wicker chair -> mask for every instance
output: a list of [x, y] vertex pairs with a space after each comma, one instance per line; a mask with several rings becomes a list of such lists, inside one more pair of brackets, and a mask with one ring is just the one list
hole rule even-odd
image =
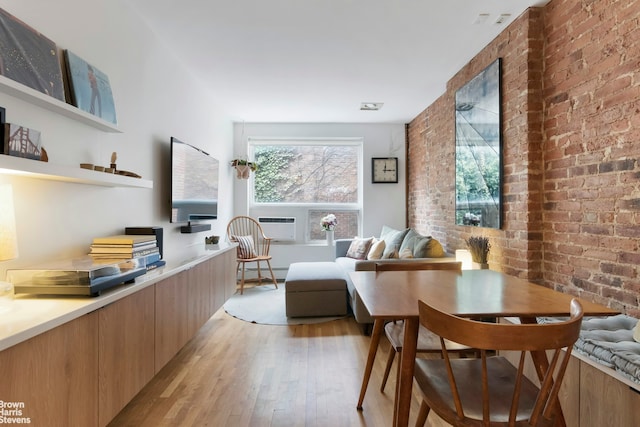
[[[227, 237], [230, 242], [238, 243], [237, 256], [237, 269], [235, 274], [242, 267], [240, 286], [240, 294], [243, 294], [245, 282], [256, 281], [260, 284], [267, 279], [274, 284], [277, 289], [277, 282], [270, 263], [271, 257], [269, 254], [271, 238], [265, 236], [261, 226], [255, 219], [247, 216], [237, 216], [230, 221], [227, 227]], [[256, 263], [258, 276], [257, 279], [245, 279], [245, 269], [247, 263]], [[270, 278], [262, 276], [261, 266], [260, 262], [265, 262], [270, 273]]]

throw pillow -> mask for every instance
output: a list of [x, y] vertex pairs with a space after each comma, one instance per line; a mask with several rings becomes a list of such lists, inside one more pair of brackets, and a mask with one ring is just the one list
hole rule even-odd
[[384, 225], [381, 232], [380, 239], [385, 241], [385, 248], [383, 252], [382, 259], [397, 258], [399, 251], [401, 245], [404, 238], [409, 231], [409, 229], [399, 230], [394, 229], [385, 225]]
[[385, 244], [384, 240], [380, 240], [376, 238], [373, 239], [373, 240], [366, 259], [373, 260], [381, 259], [383, 252], [385, 248]]
[[424, 258], [438, 258], [445, 257], [446, 254], [441, 244], [438, 240], [431, 238], [428, 242], [425, 249], [424, 254]]
[[410, 249], [412, 253], [414, 258], [426, 258], [425, 254], [426, 248], [432, 238], [429, 236], [424, 236], [418, 233], [412, 229], [410, 229], [404, 238], [402, 244], [400, 248], [400, 254], [406, 249]]
[[633, 338], [636, 342], [640, 342], [640, 320], [636, 325], [633, 331]]
[[351, 243], [346, 255], [347, 257], [361, 260], [365, 259], [369, 251], [373, 238], [359, 238], [355, 237]]
[[255, 246], [253, 236], [248, 235], [246, 236], [232, 236], [233, 240], [238, 241], [237, 254], [238, 259], [248, 259], [255, 258], [257, 255], [255, 251]]
[[412, 251], [408, 248], [404, 248], [406, 249], [401, 250], [399, 254], [399, 258], [402, 259], [407, 259], [414, 258]]

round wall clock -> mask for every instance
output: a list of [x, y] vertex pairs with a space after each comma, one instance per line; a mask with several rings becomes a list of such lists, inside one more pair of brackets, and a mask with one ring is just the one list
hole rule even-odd
[[372, 183], [398, 183], [398, 157], [389, 157], [387, 158], [372, 158]]

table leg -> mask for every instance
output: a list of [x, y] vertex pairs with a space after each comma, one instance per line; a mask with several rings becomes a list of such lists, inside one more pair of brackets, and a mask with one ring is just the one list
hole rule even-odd
[[372, 370], [380, 339], [385, 323], [383, 319], [375, 319], [371, 336], [369, 352], [362, 383], [357, 409], [362, 410], [362, 406], [368, 384]]
[[395, 403], [397, 410], [397, 415], [394, 421], [394, 426], [403, 427], [408, 426], [411, 402], [413, 379], [417, 344], [419, 325], [419, 317], [413, 317], [404, 320], [404, 335], [401, 362], [398, 394]]
[[[531, 354], [533, 363], [540, 381], [542, 381], [545, 373], [549, 367], [549, 362], [546, 353], [543, 351], [532, 351]], [[559, 412], [556, 418], [554, 427], [566, 427], [566, 423], [560, 403], [558, 399], [556, 399], [556, 406]], [[520, 320], [522, 324], [532, 324], [537, 323], [537, 319], [535, 318], [521, 317]]]

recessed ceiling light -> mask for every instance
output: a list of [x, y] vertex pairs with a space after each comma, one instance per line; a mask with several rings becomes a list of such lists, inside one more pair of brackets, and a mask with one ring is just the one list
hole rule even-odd
[[360, 110], [367, 111], [376, 111], [380, 109], [383, 105], [385, 103], [379, 102], [362, 102], [361, 105]]
[[501, 24], [503, 23], [510, 18], [511, 14], [507, 13], [504, 13], [499, 15], [495, 22], [495, 24]]
[[480, 13], [477, 17], [473, 23], [474, 24], [481, 24], [485, 23], [488, 19], [490, 15], [489, 13]]

